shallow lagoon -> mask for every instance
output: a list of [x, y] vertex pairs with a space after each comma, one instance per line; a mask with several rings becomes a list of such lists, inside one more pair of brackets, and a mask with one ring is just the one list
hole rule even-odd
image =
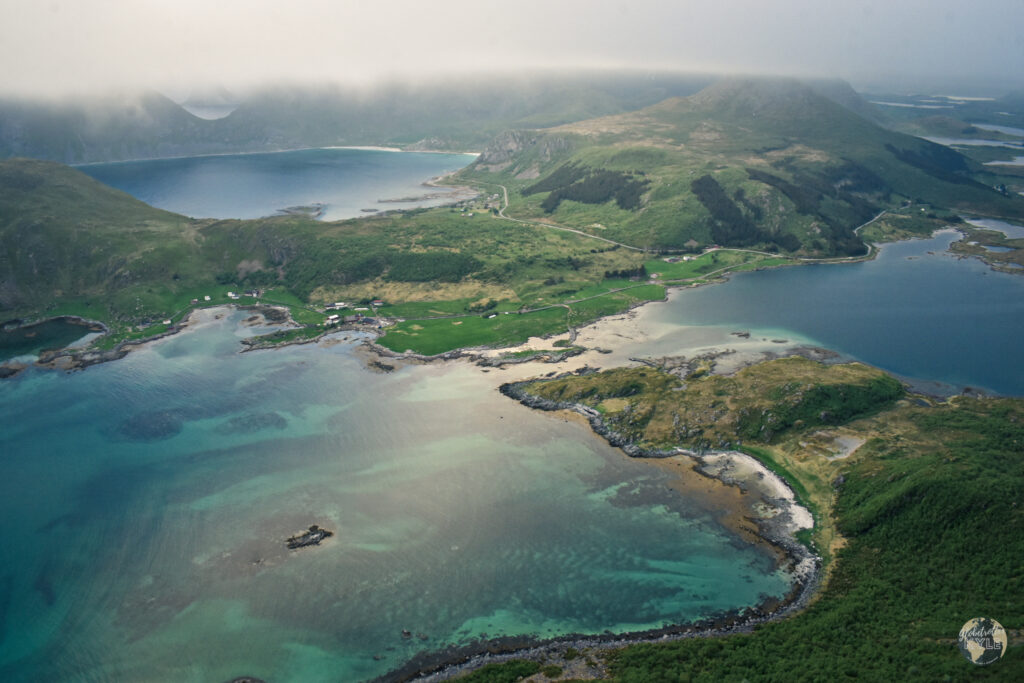
[[8, 328], [0, 329], [0, 361], [26, 355], [26, 360], [33, 358], [41, 351], [64, 348], [88, 336], [95, 337], [95, 333], [103, 328], [74, 319], [60, 317], [25, 326], [16, 326], [13, 322]]
[[[399, 666], [419, 651], [501, 635], [638, 630], [757, 603], [765, 595], [782, 596], [790, 585], [766, 550], [744, 543], [717, 524], [714, 511], [672, 492], [662, 471], [624, 457], [579, 424], [536, 413], [498, 394], [496, 378], [466, 363], [406, 367], [389, 374], [370, 372], [346, 342], [238, 354], [244, 314], [207, 311], [197, 326], [110, 363], [69, 374], [31, 369], [0, 386], [0, 526], [4, 604], [0, 675], [3, 680], [227, 680], [244, 674], [276, 681], [360, 680]], [[315, 522], [337, 532], [323, 547], [289, 553], [283, 539]]]

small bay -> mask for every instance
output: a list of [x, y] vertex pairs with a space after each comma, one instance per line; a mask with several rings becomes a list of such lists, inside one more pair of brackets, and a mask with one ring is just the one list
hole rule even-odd
[[89, 335], [103, 330], [102, 326], [97, 326], [75, 319], [59, 317], [24, 326], [13, 324], [0, 329], [0, 361], [24, 355], [32, 357], [44, 350], [63, 348]]
[[975, 227], [1001, 232], [1009, 238], [1014, 239], [1024, 238], [1024, 226], [1018, 225], [995, 219], [964, 217], [965, 222]]
[[976, 146], [1005, 148], [1020, 149], [1024, 148], [1024, 142], [981, 139], [969, 138], [956, 138], [927, 136], [922, 139], [946, 146]]
[[[240, 339], [259, 330], [244, 325], [245, 313], [212, 308], [183, 333], [148, 345], [120, 360], [69, 374], [31, 368], [0, 385], [0, 583], [3, 588], [0, 676], [3, 680], [139, 680], [224, 681], [247, 675], [275, 681], [358, 681], [384, 674], [419, 653], [502, 635], [626, 632], [696, 619], [787, 593], [790, 580], [767, 550], [741, 540], [716, 522], [718, 511], [671, 491], [668, 474], [627, 457], [592, 434], [588, 426], [533, 411], [497, 393], [499, 378], [465, 362], [403, 367], [390, 373], [372, 372], [353, 352], [354, 339], [240, 354]], [[322, 547], [289, 552], [283, 540], [314, 523], [336, 532]]]
[[648, 320], [658, 325], [719, 327], [728, 330], [750, 330], [755, 336], [776, 337], [828, 348], [909, 379], [944, 384], [938, 391], [952, 391], [969, 386], [1007, 395], [1024, 395], [1024, 355], [1021, 351], [1024, 334], [1024, 277], [995, 271], [977, 259], [956, 257], [946, 250], [960, 234], [944, 230], [929, 239], [884, 244], [876, 260], [840, 265], [811, 265], [732, 275], [727, 283], [676, 292], [667, 305], [651, 307]]
[[980, 129], [994, 131], [1016, 136], [1024, 137], [1024, 129], [1016, 127], [1005, 126], [992, 124], [976, 123], [969, 124]]

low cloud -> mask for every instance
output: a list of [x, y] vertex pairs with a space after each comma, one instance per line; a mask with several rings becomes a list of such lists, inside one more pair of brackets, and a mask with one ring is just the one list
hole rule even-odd
[[830, 2], [815, 0], [758, 0], [597, 2], [590, 0], [496, 2], [480, 0], [341, 2], [328, 1], [204, 0], [0, 0], [0, 91], [38, 94], [81, 93], [140, 86], [182, 91], [194, 85], [222, 84], [235, 88], [280, 81], [335, 81], [363, 83], [394, 77], [416, 78], [493, 70], [513, 72], [542, 68], [621, 67], [805, 75], [834, 75], [851, 79], [1003, 79], [1024, 85], [1024, 39], [1019, 29], [1024, 13], [1020, 0], [982, 0], [972, 3], [933, 0]]

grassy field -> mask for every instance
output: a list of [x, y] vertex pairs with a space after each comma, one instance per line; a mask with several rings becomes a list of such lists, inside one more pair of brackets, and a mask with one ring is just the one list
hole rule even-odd
[[524, 341], [530, 337], [547, 335], [567, 331], [567, 310], [560, 307], [553, 307], [536, 312], [521, 314], [517, 313], [501, 314], [491, 319], [477, 315], [450, 319], [406, 321], [393, 326], [377, 341], [381, 345], [398, 352], [411, 351], [425, 355], [433, 355], [460, 348], [509, 345]]
[[[605, 316], [623, 311], [638, 303], [665, 299], [665, 288], [659, 285], [638, 285], [634, 283], [610, 282], [579, 290], [563, 303], [527, 312], [508, 310], [510, 303], [505, 301], [486, 314], [469, 315], [449, 314], [445, 317], [410, 318], [390, 327], [378, 341], [382, 346], [398, 352], [409, 351], [429, 356], [461, 348], [486, 346], [491, 347], [508, 346], [523, 342], [529, 338], [562, 333]], [[433, 304], [423, 304], [415, 307], [430, 314], [438, 314], [444, 307]], [[395, 310], [407, 307], [394, 307], [386, 310]], [[628, 287], [619, 291], [613, 291], [621, 287]]]
[[768, 256], [751, 252], [727, 250], [716, 250], [697, 256], [687, 256], [688, 260], [679, 260], [672, 262], [665, 259], [677, 259], [681, 257], [666, 257], [645, 262], [646, 272], [658, 275], [661, 281], [668, 282], [697, 279], [726, 269], [735, 271], [793, 264], [798, 262], [791, 258]]

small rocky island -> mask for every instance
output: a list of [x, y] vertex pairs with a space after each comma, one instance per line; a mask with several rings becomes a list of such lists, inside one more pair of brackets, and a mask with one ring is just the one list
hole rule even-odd
[[333, 532], [322, 528], [314, 524], [304, 533], [290, 537], [286, 541], [288, 549], [293, 550], [310, 546], [319, 545], [321, 541], [333, 535]]

